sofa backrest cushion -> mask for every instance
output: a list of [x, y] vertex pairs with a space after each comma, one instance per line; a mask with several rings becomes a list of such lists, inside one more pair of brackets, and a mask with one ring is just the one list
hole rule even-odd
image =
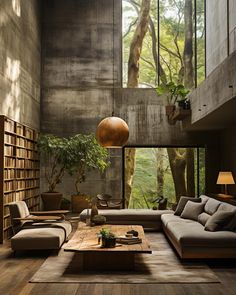
[[226, 229], [228, 225], [234, 217], [235, 213], [234, 211], [217, 211], [210, 217], [206, 223], [205, 228], [205, 230], [214, 232], [215, 231], [221, 231], [226, 230]]
[[211, 216], [212, 215], [207, 214], [206, 212], [202, 212], [198, 217], [198, 222], [201, 223], [204, 227], [206, 223]]
[[197, 221], [198, 220], [198, 216], [203, 212], [204, 206], [206, 204], [193, 202], [192, 201], [188, 201], [186, 204], [180, 217], [185, 219], [189, 219]]
[[16, 201], [18, 202], [13, 202], [8, 204], [9, 206], [10, 216], [11, 214], [11, 219], [13, 227], [18, 227], [22, 226], [24, 222], [22, 221], [18, 221], [13, 219], [16, 218], [24, 218], [30, 215], [28, 208], [25, 202], [23, 201]]
[[188, 201], [197, 202], [195, 203], [200, 203], [201, 201], [201, 199], [200, 198], [196, 198], [192, 197], [181, 196], [176, 209], [174, 213], [174, 215], [180, 216], [183, 211], [185, 206]]
[[210, 198], [209, 198], [205, 204], [204, 211], [208, 214], [213, 215], [217, 210], [221, 203], [220, 201]]
[[201, 195], [200, 198], [202, 203], [206, 203], [210, 198], [209, 197], [205, 195]]

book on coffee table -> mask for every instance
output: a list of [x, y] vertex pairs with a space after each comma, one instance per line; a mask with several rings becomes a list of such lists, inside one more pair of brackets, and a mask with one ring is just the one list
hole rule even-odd
[[116, 238], [116, 242], [122, 244], [129, 244], [127, 245], [142, 243], [142, 239], [138, 237], [129, 237], [123, 236], [119, 236]]

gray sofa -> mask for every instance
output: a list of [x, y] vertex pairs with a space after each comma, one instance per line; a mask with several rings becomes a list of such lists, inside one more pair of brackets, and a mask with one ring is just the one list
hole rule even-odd
[[[99, 214], [106, 216], [108, 224], [134, 224], [141, 225], [146, 229], [163, 230], [181, 258], [236, 258], [236, 232], [225, 230], [212, 232], [204, 230], [204, 226], [198, 221], [182, 218], [178, 215], [175, 215], [173, 211], [169, 210], [130, 209], [123, 209], [119, 210], [99, 210]], [[232, 205], [210, 198], [206, 196], [201, 196], [200, 199], [204, 207], [203, 211], [205, 212], [208, 217], [213, 215], [216, 211], [232, 211], [236, 212], [236, 207]], [[81, 221], [85, 222], [87, 215], [87, 210], [83, 210], [80, 216]]]
[[[214, 232], [206, 231], [200, 222], [188, 219], [184, 219], [179, 216], [172, 214], [163, 214], [161, 217], [163, 230], [168, 238], [175, 248], [181, 258], [236, 258], [236, 233], [232, 231], [216, 231]], [[204, 208], [204, 212], [211, 216], [218, 211], [236, 211], [236, 207], [232, 205], [210, 198], [206, 196], [201, 196], [201, 201], [205, 203]]]

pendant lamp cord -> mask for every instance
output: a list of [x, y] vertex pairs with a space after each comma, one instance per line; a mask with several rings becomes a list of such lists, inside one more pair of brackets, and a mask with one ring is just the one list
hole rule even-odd
[[112, 112], [112, 116], [114, 116], [115, 110], [114, 112], [115, 106], [115, 0], [113, 0], [113, 40], [112, 38], [113, 42], [112, 44], [113, 48], [113, 57], [112, 55], [113, 61], [113, 65], [112, 63], [113, 69], [112, 67], [113, 73], [113, 101]]

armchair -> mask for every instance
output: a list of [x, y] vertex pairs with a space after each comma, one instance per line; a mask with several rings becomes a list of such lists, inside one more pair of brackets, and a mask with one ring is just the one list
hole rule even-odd
[[42, 211], [30, 212], [25, 202], [23, 201], [17, 201], [9, 204], [9, 208], [12, 222], [12, 227], [14, 235], [11, 240], [11, 245], [13, 250], [47, 249], [59, 249], [61, 246], [67, 239], [72, 230], [70, 222], [64, 220], [64, 215], [68, 212], [67, 210], [47, 211], [46, 212]]

